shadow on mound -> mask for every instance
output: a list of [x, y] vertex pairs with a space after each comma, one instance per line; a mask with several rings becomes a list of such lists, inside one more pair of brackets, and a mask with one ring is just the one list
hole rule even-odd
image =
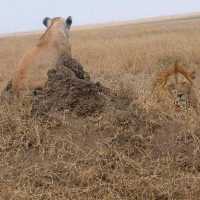
[[51, 112], [60, 111], [72, 111], [80, 116], [89, 115], [99, 112], [101, 112], [105, 104], [105, 96], [104, 94], [106, 89], [99, 83], [95, 83], [91, 81], [88, 74], [84, 71], [82, 65], [74, 59], [70, 59], [65, 61], [64, 65], [51, 70], [48, 73], [48, 80], [44, 88], [35, 89], [33, 92], [32, 105], [32, 113], [38, 115], [45, 115]]

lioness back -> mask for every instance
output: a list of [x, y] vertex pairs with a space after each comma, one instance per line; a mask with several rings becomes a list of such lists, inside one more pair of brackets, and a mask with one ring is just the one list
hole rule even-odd
[[66, 19], [58, 18], [51, 19], [46, 17], [43, 21], [44, 24], [47, 28], [46, 32], [43, 34], [38, 43], [38, 44], [25, 54], [18, 64], [16, 72], [12, 80], [12, 84], [13, 90], [17, 95], [39, 87], [43, 87], [47, 79], [47, 72], [58, 65], [63, 63], [64, 58], [71, 57], [71, 48], [69, 40], [69, 32], [72, 22], [71, 16]]

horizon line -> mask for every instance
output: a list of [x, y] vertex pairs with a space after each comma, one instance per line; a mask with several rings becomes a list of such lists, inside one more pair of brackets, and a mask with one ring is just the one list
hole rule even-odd
[[[114, 21], [103, 22], [97, 23], [85, 24], [72, 26], [72, 31], [84, 30], [100, 28], [104, 28], [108, 27], [125, 25], [136, 24], [145, 23], [158, 22], [174, 20], [179, 19], [194, 17], [200, 17], [200, 11], [198, 12], [191, 12], [173, 15], [165, 15], [153, 16], [133, 19]], [[8, 33], [0, 33], [0, 38], [12, 37], [17, 36], [24, 36], [29, 35], [40, 34], [42, 33], [42, 29], [37, 29], [39, 30], [34, 30], [20, 31]]]

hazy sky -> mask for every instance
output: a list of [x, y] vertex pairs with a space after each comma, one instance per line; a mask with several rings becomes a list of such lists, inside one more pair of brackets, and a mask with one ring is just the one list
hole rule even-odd
[[69, 0], [0, 0], [0, 18], [1, 20], [0, 33], [13, 32], [37, 30], [42, 28], [41, 20], [46, 16], [52, 17], [57, 16], [61, 16], [66, 17], [70, 14], [73, 18], [74, 25], [97, 23], [124, 20], [128, 20], [141, 18], [154, 16], [178, 14], [192, 12], [196, 12], [200, 11], [200, 0], [136, 0]]

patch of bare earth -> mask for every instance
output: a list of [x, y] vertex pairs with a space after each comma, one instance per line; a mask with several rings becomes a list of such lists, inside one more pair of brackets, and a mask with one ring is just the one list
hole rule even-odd
[[51, 112], [60, 111], [72, 111], [78, 115], [89, 115], [99, 111], [103, 108], [104, 104], [104, 98], [102, 93], [103, 87], [99, 84], [85, 79], [85, 73], [82, 67], [76, 60], [72, 59], [65, 62], [65, 65], [57, 67], [57, 68], [52, 70], [48, 72], [48, 81], [44, 88], [36, 89], [33, 93], [33, 107], [32, 112], [36, 114], [46, 114]]

